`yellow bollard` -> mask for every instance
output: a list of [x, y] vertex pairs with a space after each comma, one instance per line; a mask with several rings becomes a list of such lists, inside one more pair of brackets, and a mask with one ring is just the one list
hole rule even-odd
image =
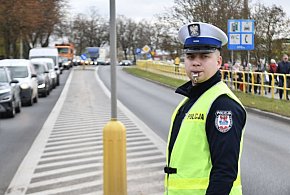
[[103, 187], [104, 195], [127, 195], [127, 180], [126, 157], [126, 130], [123, 124], [115, 119], [111, 119], [105, 126], [103, 130]]

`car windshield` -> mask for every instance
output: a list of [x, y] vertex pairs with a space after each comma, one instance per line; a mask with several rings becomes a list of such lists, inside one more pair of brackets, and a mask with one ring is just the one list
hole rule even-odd
[[63, 62], [67, 62], [68, 60], [68, 58], [62, 57], [58, 58]]
[[0, 69], [0, 82], [5, 83], [9, 82], [8, 81], [8, 79], [6, 73], [3, 69]]
[[12, 78], [24, 78], [28, 77], [28, 70], [26, 66], [10, 66], [8, 67], [11, 72]]
[[56, 57], [52, 56], [32, 56], [31, 59], [40, 58], [48, 58], [53, 59], [55, 65], [56, 63]]
[[70, 51], [69, 50], [68, 48], [56, 48], [58, 49], [58, 53], [62, 54], [66, 54]]
[[37, 74], [43, 74], [45, 71], [45, 67], [41, 64], [33, 64], [35, 71], [36, 69]]

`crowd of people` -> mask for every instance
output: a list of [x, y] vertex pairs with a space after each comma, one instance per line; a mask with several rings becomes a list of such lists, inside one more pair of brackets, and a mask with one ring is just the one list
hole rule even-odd
[[[234, 86], [241, 91], [245, 90], [248, 94], [254, 91], [255, 94], [261, 94], [262, 92], [266, 94], [271, 92], [271, 90], [275, 90], [275, 94], [279, 94], [279, 98], [283, 100], [284, 88], [284, 83], [286, 80], [285, 84], [286, 88], [290, 88], [290, 63], [288, 60], [288, 54], [283, 54], [281, 61], [277, 63], [275, 59], [271, 59], [269, 64], [265, 63], [262, 61], [258, 61], [255, 65], [250, 63], [244, 67], [241, 63], [237, 62], [236, 61], [232, 67], [229, 63], [225, 63], [221, 69], [229, 71], [224, 71], [224, 81], [234, 81]], [[288, 97], [289, 90], [286, 90], [286, 99], [289, 100], [289, 95]]]

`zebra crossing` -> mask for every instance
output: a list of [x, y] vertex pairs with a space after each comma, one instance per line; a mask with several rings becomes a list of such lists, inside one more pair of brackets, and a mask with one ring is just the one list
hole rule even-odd
[[[6, 194], [12, 194], [43, 195], [45, 194], [56, 195], [103, 194], [103, 155], [102, 134], [103, 128], [110, 119], [110, 100], [106, 94], [102, 85], [98, 80], [92, 81], [96, 75], [96, 70], [93, 69], [81, 70], [74, 69], [71, 73], [60, 99], [55, 108], [52, 112], [32, 147], [19, 168], [6, 193]], [[164, 179], [163, 168], [165, 164], [165, 156], [164, 152], [165, 144], [140, 121], [120, 103], [118, 103], [118, 120], [122, 122], [126, 128], [127, 146], [127, 190], [129, 195], [146, 195], [163, 194], [163, 181]], [[90, 90], [93, 85], [94, 90]]]

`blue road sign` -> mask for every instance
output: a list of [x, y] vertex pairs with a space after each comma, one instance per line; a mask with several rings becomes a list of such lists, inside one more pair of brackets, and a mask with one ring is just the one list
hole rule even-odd
[[147, 59], [151, 59], [152, 57], [150, 53], [147, 54]]
[[231, 50], [253, 50], [254, 48], [254, 20], [245, 20], [241, 19], [239, 20], [228, 20], [228, 40], [229, 38], [228, 45], [228, 49]]
[[136, 52], [134, 53], [138, 54], [141, 54], [141, 49], [140, 48], [136, 48]]
[[81, 54], [81, 56], [80, 56], [82, 60], [86, 60], [87, 59], [86, 54]]

